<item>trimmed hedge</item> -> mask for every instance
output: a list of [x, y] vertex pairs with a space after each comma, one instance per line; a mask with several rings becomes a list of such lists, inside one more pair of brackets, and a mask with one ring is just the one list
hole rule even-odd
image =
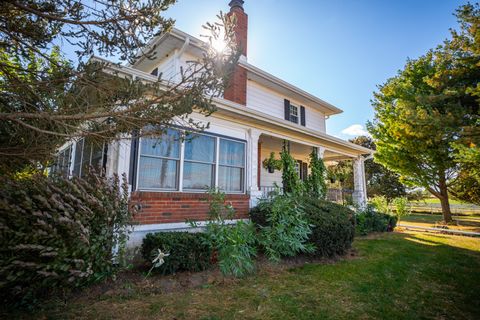
[[375, 211], [374, 206], [368, 205], [364, 210], [356, 213], [356, 232], [361, 235], [366, 235], [373, 232], [383, 232], [392, 231], [396, 226], [398, 218], [395, 216]]
[[[341, 205], [323, 200], [303, 197], [295, 200], [302, 208], [305, 213], [305, 217], [310, 225], [312, 229], [307, 242], [313, 245], [315, 249], [312, 254], [316, 256], [321, 256], [330, 257], [344, 254], [350, 248], [354, 238], [355, 230], [354, 212], [351, 210]], [[272, 210], [264, 202], [262, 205], [254, 208], [250, 212], [250, 219], [260, 228], [268, 225], [268, 216]]]
[[180, 271], [200, 271], [209, 268], [212, 264], [212, 248], [207, 243], [205, 233], [173, 232], [159, 232], [157, 233], [149, 233], [143, 240], [141, 252], [144, 259], [151, 265], [153, 259], [156, 255], [159, 248], [162, 252], [170, 254], [164, 259], [165, 263], [152, 271], [164, 274], [171, 274]]
[[335, 203], [323, 200], [310, 198], [301, 198], [301, 202], [303, 206], [309, 223], [312, 227], [312, 232], [309, 237], [309, 242], [315, 246], [315, 250], [313, 254], [317, 256], [330, 257], [344, 254], [350, 249], [354, 238], [355, 230], [354, 212], [346, 207]]

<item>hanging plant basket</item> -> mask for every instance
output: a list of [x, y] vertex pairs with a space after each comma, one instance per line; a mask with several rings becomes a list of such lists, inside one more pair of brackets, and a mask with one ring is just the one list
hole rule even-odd
[[281, 160], [277, 159], [275, 159], [275, 153], [273, 152], [272, 151], [269, 157], [269, 158], [264, 159], [262, 163], [264, 168], [270, 173], [274, 173], [275, 170], [281, 170], [282, 168], [282, 164]]

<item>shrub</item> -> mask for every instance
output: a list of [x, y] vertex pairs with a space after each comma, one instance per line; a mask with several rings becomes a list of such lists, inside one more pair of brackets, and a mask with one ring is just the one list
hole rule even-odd
[[[235, 211], [232, 205], [225, 202], [225, 194], [215, 189], [209, 191], [210, 200], [209, 213], [209, 218], [206, 224], [205, 233], [205, 243], [212, 247], [217, 252], [220, 269], [223, 274], [239, 277], [243, 276], [254, 271], [254, 258], [256, 255], [256, 238], [254, 225], [250, 222], [238, 221], [231, 225], [225, 220], [234, 218]], [[199, 227], [195, 222], [191, 222], [192, 227]]]
[[[90, 172], [84, 179], [74, 178], [70, 180], [60, 177], [48, 177], [39, 174], [13, 180], [5, 177], [1, 178], [0, 203], [0, 289], [2, 302], [8, 304], [12, 303], [16, 306], [28, 306], [44, 295], [58, 289], [65, 289], [82, 286], [109, 276], [117, 270], [116, 262], [121, 261], [128, 235], [128, 226], [131, 220], [131, 214], [128, 209], [127, 186], [125, 178], [121, 184], [117, 176], [109, 179]], [[118, 255], [112, 255], [115, 248]]]
[[372, 205], [368, 205], [365, 209], [357, 212], [355, 216], [356, 218], [356, 232], [362, 235], [366, 235], [372, 232], [380, 232], [393, 231], [396, 225], [397, 221], [396, 217], [388, 214], [377, 212]]
[[291, 195], [285, 195], [283, 196], [278, 196], [268, 200], [261, 200], [255, 211], [256, 216], [262, 225], [259, 225], [259, 242], [262, 248], [270, 260], [277, 261], [283, 256], [294, 256], [301, 252], [312, 252], [314, 248], [306, 243], [311, 232], [311, 228], [307, 221], [305, 214], [302, 208]]
[[354, 212], [346, 207], [335, 203], [323, 200], [310, 198], [303, 198], [301, 199], [308, 222], [311, 226], [312, 230], [308, 242], [314, 245], [314, 250], [313, 254], [317, 256], [332, 257], [332, 256], [345, 254], [353, 242], [355, 230], [354, 217], [353, 219]]
[[411, 206], [409, 206], [409, 202], [407, 198], [405, 197], [399, 197], [394, 199], [393, 200], [392, 202], [395, 207], [395, 216], [397, 217], [397, 221], [400, 221], [401, 218], [411, 213]]
[[175, 232], [159, 232], [157, 233], [151, 233], [147, 234], [143, 241], [141, 250], [143, 258], [151, 264], [153, 258], [157, 253], [159, 248], [163, 252], [170, 255], [164, 259], [165, 262], [160, 266], [152, 270], [164, 274], [171, 274], [180, 271], [199, 271], [204, 270], [211, 266], [212, 248], [207, 244], [203, 233]]
[[376, 210], [378, 212], [386, 214], [391, 214], [391, 211], [388, 200], [385, 196], [375, 196], [369, 200], [369, 202]]

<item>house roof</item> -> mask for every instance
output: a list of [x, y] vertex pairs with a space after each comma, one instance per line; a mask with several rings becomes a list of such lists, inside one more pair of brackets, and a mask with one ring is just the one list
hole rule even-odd
[[[200, 55], [207, 47], [207, 43], [176, 28], [172, 28], [170, 31], [154, 38], [147, 47], [138, 53], [139, 59], [131, 67], [146, 71], [153, 69], [156, 63], [163, 58], [168, 56], [175, 48], [181, 48], [187, 39], [189, 39], [188, 47], [190, 53]], [[283, 94], [309, 106], [317, 109], [327, 116], [342, 113], [342, 110], [327, 102], [287, 82], [247, 62], [246, 58], [242, 56], [239, 61], [239, 65], [247, 70], [249, 79], [258, 82], [266, 87]], [[155, 51], [155, 59], [150, 59], [144, 56], [144, 53]]]
[[[213, 101], [217, 107], [217, 111], [212, 116], [228, 115], [231, 118], [265, 128], [273, 128], [287, 132], [291, 135], [296, 134], [299, 141], [316, 141], [333, 151], [337, 152], [341, 152], [350, 157], [367, 154], [372, 154], [373, 150], [363, 147], [330, 135], [326, 133], [303, 127], [283, 119], [273, 117], [266, 113], [255, 110], [225, 99], [218, 98], [214, 98]], [[93, 57], [91, 61], [96, 61], [105, 63], [104, 71], [122, 77], [135, 77], [145, 81], [158, 82], [158, 78], [148, 73], [132, 67], [115, 64], [98, 57]], [[167, 86], [169, 84], [160, 82], [159, 85], [163, 85]]]

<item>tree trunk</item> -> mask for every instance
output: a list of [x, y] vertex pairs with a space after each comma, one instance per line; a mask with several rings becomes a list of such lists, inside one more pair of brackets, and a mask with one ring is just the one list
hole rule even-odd
[[439, 185], [440, 197], [439, 197], [442, 209], [443, 216], [445, 223], [448, 223], [452, 221], [451, 213], [448, 195], [448, 191], [446, 182], [445, 175], [441, 175], [440, 178]]
[[452, 221], [451, 212], [449, 203], [448, 194], [446, 197], [442, 197], [440, 200], [442, 209], [443, 217], [445, 222], [448, 223]]

